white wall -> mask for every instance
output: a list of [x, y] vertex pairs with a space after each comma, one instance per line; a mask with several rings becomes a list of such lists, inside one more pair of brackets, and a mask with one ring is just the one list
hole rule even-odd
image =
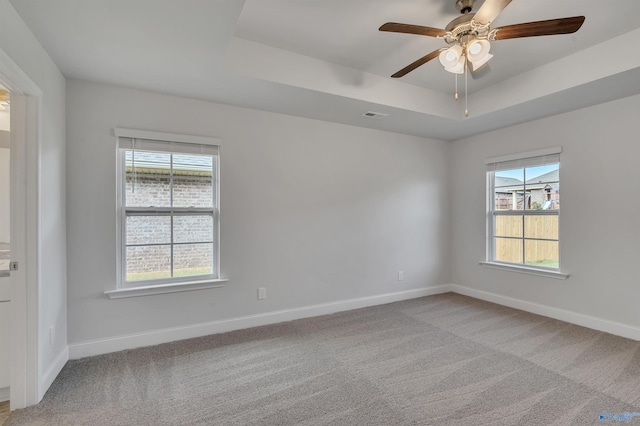
[[[38, 238], [38, 297], [39, 301], [38, 320], [39, 339], [38, 346], [38, 377], [55, 374], [55, 369], [67, 347], [66, 287], [65, 154], [65, 82], [64, 78], [51, 59], [20, 17], [8, 0], [0, 0], [0, 49], [16, 63], [42, 91], [41, 125], [40, 129], [38, 192], [38, 213], [39, 217]], [[55, 331], [52, 342], [49, 341], [49, 327], [54, 327]], [[41, 383], [40, 395], [45, 390], [46, 386]]]
[[[67, 83], [68, 291], [69, 338], [70, 344], [348, 299], [440, 285], [449, 282], [449, 211], [445, 177], [449, 151], [445, 142], [366, 129], [79, 81], [70, 79]], [[119, 127], [221, 137], [221, 276], [231, 279], [224, 288], [114, 300], [108, 299], [102, 292], [116, 287], [115, 139], [111, 129]], [[268, 300], [256, 301], [256, 288], [267, 287]], [[397, 270], [404, 270], [405, 281], [396, 281]]]
[[[640, 227], [638, 222], [640, 178], [637, 172], [640, 156], [640, 146], [637, 135], [640, 95], [468, 138], [453, 143], [450, 176], [452, 183], [452, 278], [454, 283], [475, 289], [630, 325], [640, 328], [640, 287], [638, 283], [638, 260], [640, 256]], [[485, 258], [485, 167], [483, 160], [487, 157], [527, 151], [557, 145], [562, 145], [560, 176], [562, 206], [560, 220], [561, 269], [572, 275], [565, 281], [483, 268], [477, 263]]]

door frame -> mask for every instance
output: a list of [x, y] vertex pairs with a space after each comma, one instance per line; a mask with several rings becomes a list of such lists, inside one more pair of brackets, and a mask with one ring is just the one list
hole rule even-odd
[[11, 272], [11, 307], [10, 340], [11, 347], [10, 410], [22, 408], [39, 402], [39, 388], [41, 372], [39, 367], [38, 328], [39, 297], [38, 286], [39, 267], [38, 250], [39, 215], [38, 190], [40, 186], [39, 162], [40, 142], [40, 122], [42, 107], [42, 91], [4, 51], [0, 48], [0, 82], [11, 92], [11, 107], [10, 111], [11, 127], [10, 133], [11, 143], [11, 204], [10, 208], [11, 222], [11, 261], [19, 262], [19, 270]]

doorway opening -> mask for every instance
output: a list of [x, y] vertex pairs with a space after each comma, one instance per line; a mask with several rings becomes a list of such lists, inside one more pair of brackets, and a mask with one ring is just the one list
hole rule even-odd
[[[10, 111], [3, 118], [9, 121], [9, 213], [9, 240], [0, 237], [0, 242], [10, 244], [8, 250], [4, 244], [3, 257], [9, 254], [9, 272], [3, 266], [0, 288], [0, 298], [9, 300], [0, 303], [0, 381], [8, 370], [9, 387], [0, 386], [0, 392], [5, 392], [4, 398], [10, 399], [10, 409], [14, 410], [38, 403], [40, 399], [40, 374], [38, 360], [38, 271], [37, 267], [38, 251], [38, 191], [38, 150], [40, 134], [40, 114], [42, 102], [42, 91], [4, 51], [0, 48], [0, 84], [9, 98], [9, 102], [3, 101], [3, 112]], [[7, 174], [4, 167], [0, 165], [0, 180]], [[5, 204], [5, 199], [0, 195], [0, 203]], [[5, 290], [9, 296], [1, 295]], [[6, 352], [8, 360], [3, 362]], [[7, 259], [2, 259], [5, 266]]]

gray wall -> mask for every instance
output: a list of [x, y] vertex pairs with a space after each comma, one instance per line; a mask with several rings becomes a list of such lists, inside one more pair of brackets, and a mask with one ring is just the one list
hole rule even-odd
[[[640, 227], [638, 222], [640, 177], [637, 172], [640, 154], [637, 132], [640, 95], [476, 136], [452, 143], [450, 175], [452, 201], [452, 282], [475, 289], [640, 327], [640, 287], [638, 283], [638, 260], [640, 256]], [[560, 227], [561, 270], [572, 275], [565, 281], [483, 268], [477, 262], [485, 259], [485, 171], [484, 158], [558, 145], [562, 146], [560, 177], [562, 200]]]
[[[43, 91], [40, 127], [40, 144], [38, 148], [39, 168], [39, 176], [29, 176], [38, 179], [38, 251], [39, 255], [38, 284], [38, 297], [39, 301], [38, 322], [39, 336], [38, 357], [40, 376], [47, 373], [53, 366], [54, 362], [67, 348], [66, 247], [65, 134], [65, 79], [49, 56], [7, 0], [0, 0], [0, 47], [29, 77]], [[49, 331], [50, 327], [54, 327], [53, 341], [50, 342]]]
[[[449, 196], [446, 185], [448, 148], [445, 142], [276, 114], [73, 80], [67, 81], [67, 183], [68, 203], [69, 343], [74, 343], [310, 305], [449, 283]], [[112, 300], [102, 293], [116, 287], [115, 139], [112, 135], [113, 127], [120, 127], [221, 137], [221, 275], [230, 279], [225, 288]], [[262, 301], [256, 300], [256, 288], [265, 286], [269, 297]], [[397, 270], [404, 270], [405, 281], [397, 282]]]

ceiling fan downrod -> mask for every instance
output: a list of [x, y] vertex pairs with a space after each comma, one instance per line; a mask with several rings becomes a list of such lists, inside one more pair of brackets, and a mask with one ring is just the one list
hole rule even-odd
[[462, 14], [467, 14], [471, 12], [473, 7], [474, 1], [475, 0], [457, 0], [456, 3], [456, 7], [460, 12]]

